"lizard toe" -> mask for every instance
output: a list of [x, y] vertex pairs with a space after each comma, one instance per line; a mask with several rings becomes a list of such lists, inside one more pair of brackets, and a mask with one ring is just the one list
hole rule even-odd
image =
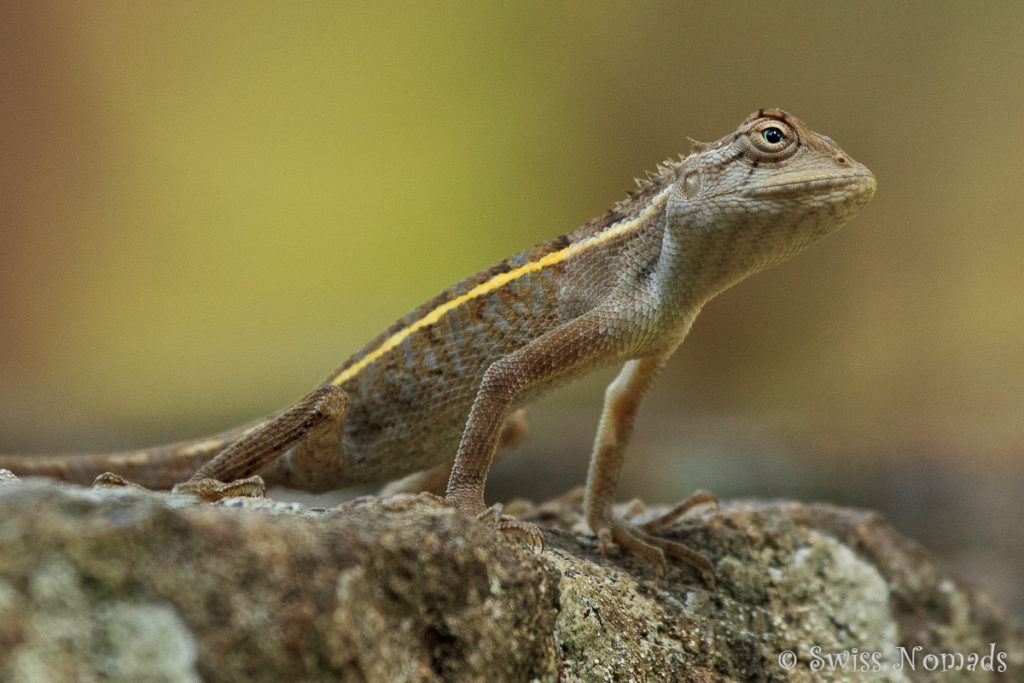
[[532, 523], [523, 521], [511, 516], [502, 515], [502, 504], [496, 504], [477, 515], [478, 520], [492, 526], [504, 535], [511, 535], [523, 540], [537, 553], [543, 552], [545, 545], [542, 532], [538, 526]]
[[641, 530], [648, 533], [655, 533], [671, 525], [686, 515], [695, 508], [706, 506], [712, 506], [717, 509], [718, 501], [709, 491], [698, 490], [687, 500], [676, 505], [669, 511], [640, 525]]
[[[715, 573], [713, 565], [707, 557], [683, 543], [658, 536], [647, 532], [641, 527], [623, 519], [615, 519], [610, 522], [607, 528], [598, 533], [599, 541], [607, 538], [625, 550], [644, 557], [656, 565], [663, 574], [666, 570], [666, 556], [674, 557], [687, 563], [698, 571], [706, 585], [710, 588], [715, 587]], [[602, 551], [607, 545], [607, 540], [602, 546]]]

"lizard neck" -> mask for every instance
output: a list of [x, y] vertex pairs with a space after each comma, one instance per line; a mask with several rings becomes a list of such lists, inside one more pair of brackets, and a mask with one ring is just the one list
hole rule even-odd
[[[735, 271], [735, 265], [722, 262], [732, 259], [710, 232], [701, 230], [697, 220], [680, 220], [680, 217], [671, 218], [671, 212], [666, 210], [660, 218], [662, 223], [661, 248], [657, 269], [654, 274], [654, 291], [660, 308], [669, 319], [670, 326], [681, 327], [684, 334], [705, 303], [731, 284], [728, 274]], [[673, 202], [671, 195], [666, 204]]]
[[835, 227], [812, 215], [803, 220], [780, 222], [769, 212], [758, 212], [755, 207], [739, 207], [740, 202], [720, 197], [708, 202], [687, 200], [674, 187], [667, 198], [662, 245], [662, 266], [657, 274], [660, 296], [675, 299], [680, 307], [695, 314], [707, 301], [749, 276], [784, 260], [801, 251]]

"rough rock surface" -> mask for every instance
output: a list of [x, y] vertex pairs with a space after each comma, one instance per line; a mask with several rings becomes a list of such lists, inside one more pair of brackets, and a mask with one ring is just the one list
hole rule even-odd
[[[0, 680], [236, 680], [469, 681], [830, 680], [1024, 680], [1023, 635], [983, 594], [956, 581], [873, 513], [796, 503], [735, 502], [681, 523], [672, 530], [679, 539], [703, 549], [717, 567], [718, 586], [709, 590], [687, 566], [671, 562], [664, 576], [636, 556], [600, 556], [593, 538], [583, 533], [578, 491], [538, 507], [522, 502], [505, 508], [546, 526], [543, 554], [510, 540], [426, 497], [360, 498], [327, 511], [268, 501], [231, 499], [212, 506], [182, 496], [134, 490], [89, 490], [38, 480], [16, 481], [0, 476]], [[654, 513], [635, 503], [622, 511], [642, 515]], [[990, 676], [983, 668], [1002, 664], [1007, 671]], [[785, 669], [786, 650], [794, 653], [795, 666]]]

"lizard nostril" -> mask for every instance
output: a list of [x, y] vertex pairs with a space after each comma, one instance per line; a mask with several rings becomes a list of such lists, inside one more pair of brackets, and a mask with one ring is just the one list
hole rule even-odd
[[847, 161], [845, 157], [837, 157], [837, 162], [841, 164], [845, 164]]

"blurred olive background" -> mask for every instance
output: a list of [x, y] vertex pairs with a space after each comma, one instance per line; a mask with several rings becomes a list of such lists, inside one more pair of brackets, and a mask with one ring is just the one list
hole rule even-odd
[[[113, 449], [200, 435], [274, 410], [301, 396], [379, 330], [445, 286], [526, 246], [570, 230], [609, 208], [644, 170], [688, 148], [686, 137], [717, 140], [759, 106], [784, 106], [874, 170], [880, 183], [877, 197], [851, 225], [801, 256], [730, 291], [708, 306], [645, 406], [620, 495], [669, 502], [706, 487], [722, 496], [783, 497], [873, 507], [1020, 614], [1024, 579], [1024, 304], [1024, 3], [883, 2], [819, 3], [152, 3], [3, 2], [0, 20], [0, 450], [28, 451]], [[493, 470], [489, 496], [545, 498], [582, 482], [607, 373], [560, 392], [534, 411], [533, 436]]]

